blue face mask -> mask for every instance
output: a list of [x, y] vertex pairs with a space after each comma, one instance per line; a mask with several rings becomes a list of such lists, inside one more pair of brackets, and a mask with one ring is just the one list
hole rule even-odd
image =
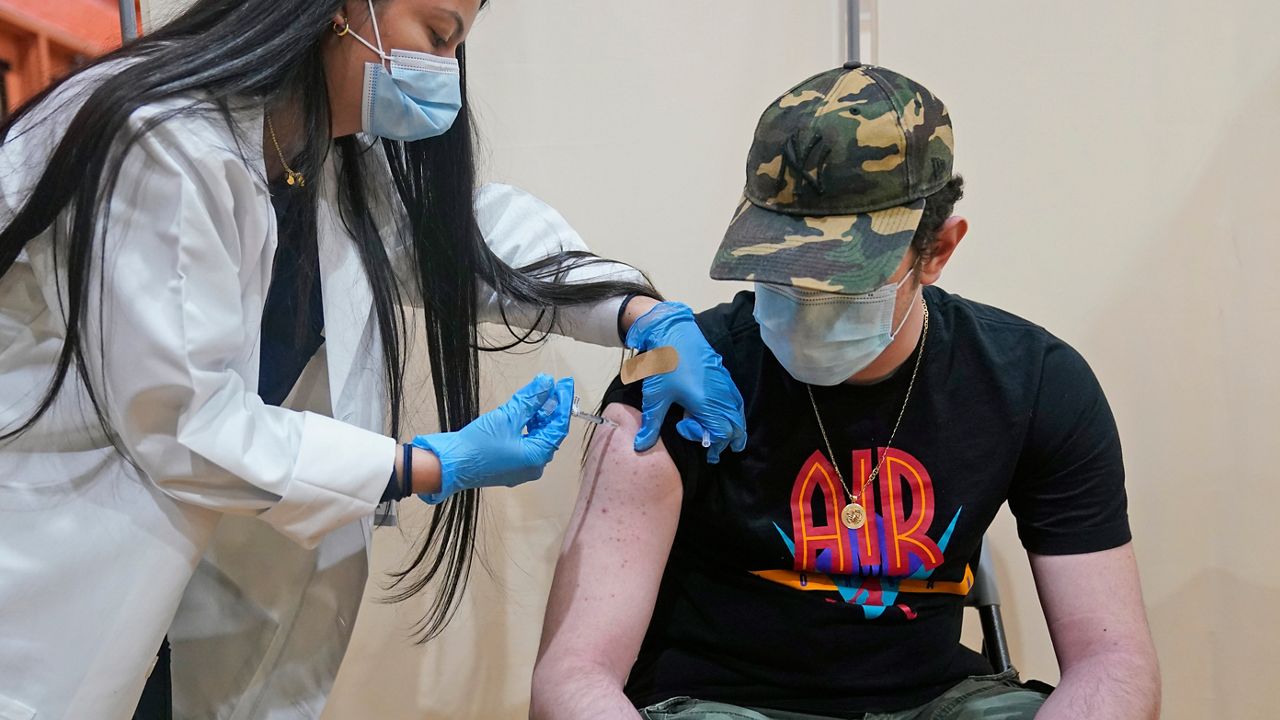
[[450, 129], [463, 106], [458, 60], [424, 53], [392, 49], [389, 54], [384, 52], [371, 0], [370, 9], [377, 47], [352, 31], [351, 36], [374, 52], [382, 59], [383, 63], [367, 63], [364, 78], [362, 113], [362, 128], [372, 135], [397, 141], [415, 141], [441, 135]]
[[760, 326], [762, 340], [792, 377], [801, 382], [821, 386], [834, 386], [844, 382], [866, 367], [888, 347], [911, 313], [906, 314], [895, 329], [892, 325], [898, 289], [911, 276], [910, 271], [900, 282], [886, 285], [872, 292], [858, 295], [842, 295], [757, 283], [754, 316]]

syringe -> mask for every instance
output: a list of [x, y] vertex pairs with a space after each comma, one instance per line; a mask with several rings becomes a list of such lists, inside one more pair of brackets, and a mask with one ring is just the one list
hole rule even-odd
[[600, 415], [591, 414], [580, 410], [580, 398], [575, 395], [571, 409], [571, 416], [598, 426], [605, 426], [615, 428], [619, 427], [617, 423]]
[[[580, 405], [580, 398], [575, 395], [571, 407], [571, 417], [599, 426], [605, 426], [613, 428], [619, 427], [617, 423], [600, 415], [591, 414], [581, 410]], [[554, 411], [557, 407], [557, 403], [555, 399], [551, 398], [542, 406], [541, 411], [548, 414]]]

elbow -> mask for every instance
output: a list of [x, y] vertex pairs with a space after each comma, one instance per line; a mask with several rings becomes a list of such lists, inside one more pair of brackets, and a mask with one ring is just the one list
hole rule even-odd
[[1118, 674], [1124, 674], [1127, 666], [1130, 678], [1131, 692], [1137, 696], [1137, 706], [1141, 709], [1139, 717], [1155, 720], [1159, 719], [1162, 693], [1162, 683], [1158, 659], [1153, 643], [1149, 640], [1115, 661], [1113, 671]]
[[1162, 691], [1161, 679], [1157, 659], [1153, 648], [1148, 651], [1134, 652], [1115, 657], [1105, 667], [1104, 673], [1118, 680], [1113, 690], [1115, 696], [1129, 696], [1133, 713], [1126, 716], [1146, 720], [1159, 720]]
[[552, 708], [556, 706], [556, 690], [561, 680], [556, 668], [543, 659], [539, 659], [538, 664], [534, 664], [534, 680], [530, 689], [529, 706], [529, 720], [552, 720]]
[[545, 654], [537, 660], [533, 670], [529, 716], [530, 720], [562, 720], [566, 708], [591, 707], [607, 702], [609, 698], [622, 695], [622, 681], [603, 664], [583, 657], [554, 654]]
[[541, 656], [533, 668], [529, 716], [530, 720], [553, 720], [553, 710], [557, 705], [558, 694], [568, 691], [566, 687], [572, 685], [572, 673], [567, 671], [568, 664], [554, 657]]
[[1162, 685], [1158, 661], [1153, 647], [1149, 646], [1122, 650], [1115, 650], [1094, 656], [1063, 670], [1060, 690], [1071, 686], [1077, 689], [1091, 688], [1092, 701], [1097, 704], [1095, 717], [1110, 717], [1140, 720], [1157, 720], [1160, 716]]

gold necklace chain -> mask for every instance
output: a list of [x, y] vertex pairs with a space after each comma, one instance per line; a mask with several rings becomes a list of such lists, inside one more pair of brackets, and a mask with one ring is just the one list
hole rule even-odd
[[282, 166], [286, 172], [286, 181], [288, 185], [293, 186], [295, 185], [300, 188], [305, 186], [305, 179], [303, 174], [294, 170], [288, 165], [277, 138], [269, 111], [266, 115], [266, 122], [270, 137], [275, 148]]
[[[806, 388], [822, 436], [834, 469], [843, 487], [849, 495], [850, 501], [841, 511], [841, 520], [849, 529], [857, 530], [865, 524], [865, 508], [858, 501], [861, 493], [855, 494], [838, 467], [838, 459], [835, 455], [824, 426], [810, 385], [806, 383]], [[921, 302], [923, 309], [923, 328], [917, 356], [901, 408], [888, 441], [885, 446], [885, 452], [881, 453], [875, 466], [869, 477], [860, 486], [860, 491], [868, 485], [874, 483], [878, 477], [888, 451], [894, 442], [912, 392], [924, 354], [929, 325], [929, 309], [926, 301], [921, 296]]]

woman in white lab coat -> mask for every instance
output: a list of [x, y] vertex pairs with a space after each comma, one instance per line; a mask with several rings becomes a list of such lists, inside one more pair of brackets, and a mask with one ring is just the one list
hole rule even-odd
[[[183, 16], [55, 86], [0, 126], [0, 656], [0, 718], [124, 718], [130, 716], [167, 630], [175, 640], [175, 692], [180, 714], [201, 717], [317, 717], [346, 645], [364, 584], [374, 508], [416, 494], [438, 506], [420, 553], [403, 579], [410, 593], [433, 581], [440, 593], [422, 628], [428, 638], [445, 624], [467, 575], [480, 488], [536, 479], [567, 432], [571, 383], [539, 376], [503, 406], [478, 417], [477, 322], [503, 322], [525, 341], [551, 330], [598, 344], [677, 348], [679, 368], [645, 380], [646, 426], [637, 449], [653, 445], [668, 408], [677, 404], [696, 422], [681, 424], [690, 437], [710, 436], [712, 458], [745, 442], [740, 397], [683, 305], [661, 302], [634, 270], [593, 257], [559, 215], [527, 194], [507, 186], [474, 187], [471, 132], [461, 75], [462, 43], [482, 3], [471, 0], [198, 0]], [[398, 446], [410, 317], [403, 305], [419, 307], [441, 428]]]

